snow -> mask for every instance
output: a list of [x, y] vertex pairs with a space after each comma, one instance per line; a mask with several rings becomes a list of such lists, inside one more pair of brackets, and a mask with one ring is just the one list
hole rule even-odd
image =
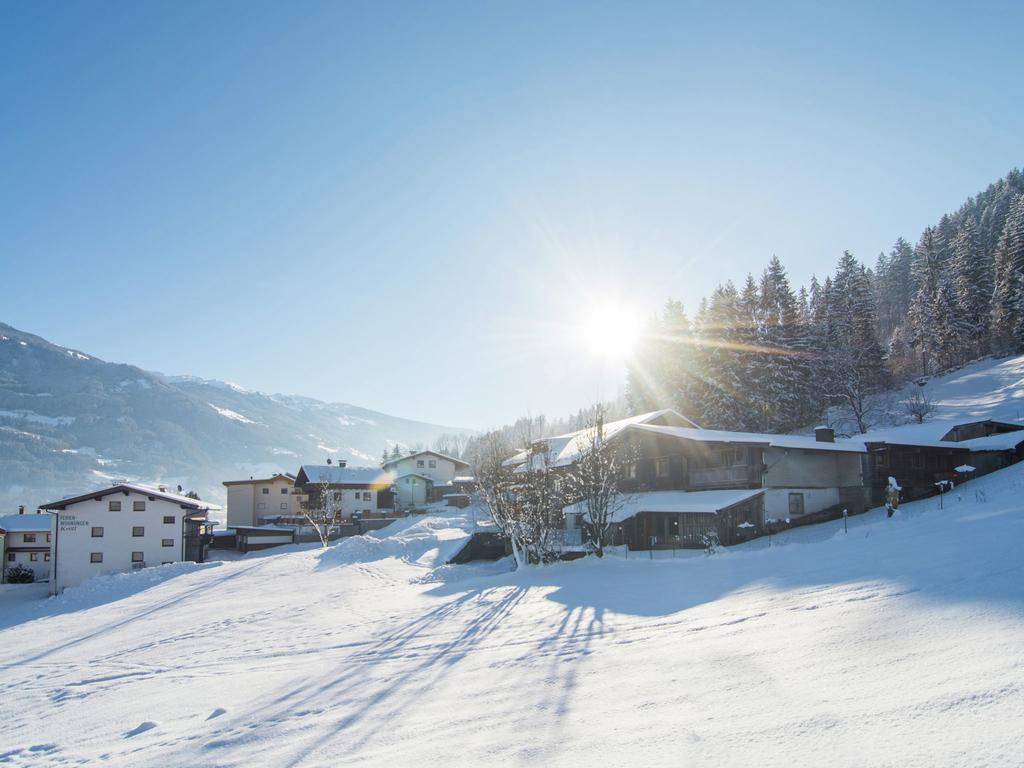
[[[547, 446], [549, 466], [565, 466], [579, 458], [588, 447], [592, 438], [592, 430], [583, 429], [563, 435], [543, 438]], [[693, 425], [692, 421], [670, 409], [664, 409], [606, 423], [603, 427], [603, 439], [609, 439], [627, 428], [648, 423], [667, 416]], [[530, 455], [529, 449], [524, 449], [505, 461], [506, 466], [524, 465]]]
[[473, 530], [465, 509], [405, 519], [373, 535], [343, 540], [324, 550], [315, 545], [295, 545], [201, 565], [179, 564], [94, 579], [47, 601], [34, 589], [0, 589], [0, 722], [4, 723], [2, 759], [14, 765], [99, 764], [146, 766], [512, 765], [863, 766], [1020, 766], [1024, 727], [1024, 506], [1024, 463], [961, 485], [943, 498], [903, 504], [891, 520], [880, 510], [830, 523], [798, 528], [716, 553], [672, 560], [619, 555], [508, 572], [508, 563], [443, 565]]
[[814, 438], [797, 435], [761, 433], [749, 433], [679, 427], [669, 427], [657, 425], [639, 424], [631, 428], [696, 441], [763, 445], [776, 448], [861, 453], [866, 452], [866, 448], [862, 442], [854, 440], [835, 442], [819, 441]]
[[77, 418], [70, 416], [62, 416], [52, 417], [39, 414], [29, 410], [0, 410], [0, 418], [6, 418], [15, 419], [52, 426], [66, 426], [74, 423]]
[[211, 403], [206, 403], [213, 409], [226, 418], [248, 424], [255, 424], [258, 423], [233, 410], [220, 407]]

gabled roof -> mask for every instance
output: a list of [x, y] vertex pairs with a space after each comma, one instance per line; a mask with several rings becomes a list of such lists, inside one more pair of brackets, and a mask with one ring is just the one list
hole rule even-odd
[[120, 483], [112, 486], [46, 504], [40, 506], [41, 509], [58, 510], [64, 510], [68, 506], [92, 499], [98, 499], [118, 493], [135, 493], [165, 500], [170, 501], [186, 508], [198, 510], [220, 510], [219, 505], [164, 491], [146, 486], [133, 483]]
[[301, 486], [326, 482], [332, 485], [391, 485], [391, 479], [381, 468], [371, 467], [341, 467], [334, 465], [302, 465], [295, 479], [295, 484]]
[[[593, 429], [583, 429], [568, 434], [545, 438], [533, 442], [535, 446], [543, 443], [547, 444], [548, 466], [565, 466], [577, 460], [587, 448]], [[603, 424], [603, 439], [610, 439], [627, 428], [638, 425], [659, 423], [675, 426], [697, 428], [695, 423], [671, 409], [663, 409]], [[530, 458], [539, 455], [528, 448], [522, 450], [502, 463], [507, 466], [525, 465]]]
[[461, 467], [468, 468], [470, 465], [466, 462], [456, 458], [431, 450], [424, 450], [389, 460], [381, 465], [385, 469], [390, 466], [394, 465], [404, 460], [413, 459], [420, 456], [431, 455], [454, 463], [456, 467]]
[[252, 484], [272, 483], [280, 479], [284, 479], [292, 483], [295, 481], [295, 476], [288, 473], [276, 473], [269, 478], [252, 478], [244, 480], [223, 481], [223, 486], [230, 486]]

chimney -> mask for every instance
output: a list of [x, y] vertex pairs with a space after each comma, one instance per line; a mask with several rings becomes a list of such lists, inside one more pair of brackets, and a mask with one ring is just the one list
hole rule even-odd
[[340, 468], [345, 468], [347, 465], [347, 460], [343, 460], [339, 459], [338, 461], [337, 459], [337, 466]]
[[18, 514], [20, 515], [24, 515], [25, 513], [25, 506], [23, 505], [19, 505], [19, 510]]
[[818, 442], [822, 442], [835, 443], [835, 436], [834, 431], [832, 428], [825, 426], [819, 426], [814, 429], [815, 435], [815, 440]]

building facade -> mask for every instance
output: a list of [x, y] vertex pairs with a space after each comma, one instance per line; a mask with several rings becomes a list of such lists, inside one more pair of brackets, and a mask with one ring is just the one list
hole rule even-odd
[[50, 577], [54, 517], [48, 514], [19, 514], [0, 518], [0, 528], [6, 531], [3, 544], [3, 573], [5, 581], [8, 569], [18, 565], [31, 569], [34, 573], [36, 581], [47, 581]]
[[125, 571], [184, 561], [203, 562], [206, 557], [212, 524], [208, 513], [221, 511], [217, 505], [145, 486], [125, 483], [43, 505], [41, 509], [56, 512], [58, 518], [54, 537], [52, 562], [54, 573], [50, 590], [56, 593], [98, 574]]
[[300, 501], [299, 495], [295, 493], [295, 476], [285, 473], [278, 473], [268, 478], [227, 481], [223, 481], [227, 494], [226, 524], [229, 528], [258, 526], [269, 520], [280, 518], [292, 519], [301, 516]]
[[371, 467], [353, 467], [333, 465], [302, 465], [293, 483], [303, 509], [320, 510], [325, 507], [321, 495], [326, 492], [331, 494], [330, 505], [338, 520], [349, 520], [381, 514], [392, 509], [391, 478], [382, 469]]
[[469, 468], [469, 464], [459, 459], [433, 451], [421, 451], [386, 462], [381, 466], [392, 480], [396, 509], [409, 509], [440, 501], [444, 494], [452, 492], [456, 485], [456, 479], [463, 477]]

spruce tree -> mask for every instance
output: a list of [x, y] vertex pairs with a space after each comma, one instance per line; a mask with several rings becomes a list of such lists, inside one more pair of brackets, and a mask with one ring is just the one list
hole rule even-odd
[[958, 320], [964, 334], [963, 344], [975, 355], [982, 354], [987, 350], [990, 317], [989, 306], [992, 289], [990, 275], [978, 242], [977, 229], [972, 218], [967, 218], [952, 241], [950, 270]]
[[1018, 194], [1010, 204], [1004, 226], [995, 251], [994, 262], [994, 286], [991, 310], [993, 339], [998, 347], [1005, 349], [1017, 346], [1014, 339], [1020, 313], [1021, 274], [1024, 270], [1024, 194]]

